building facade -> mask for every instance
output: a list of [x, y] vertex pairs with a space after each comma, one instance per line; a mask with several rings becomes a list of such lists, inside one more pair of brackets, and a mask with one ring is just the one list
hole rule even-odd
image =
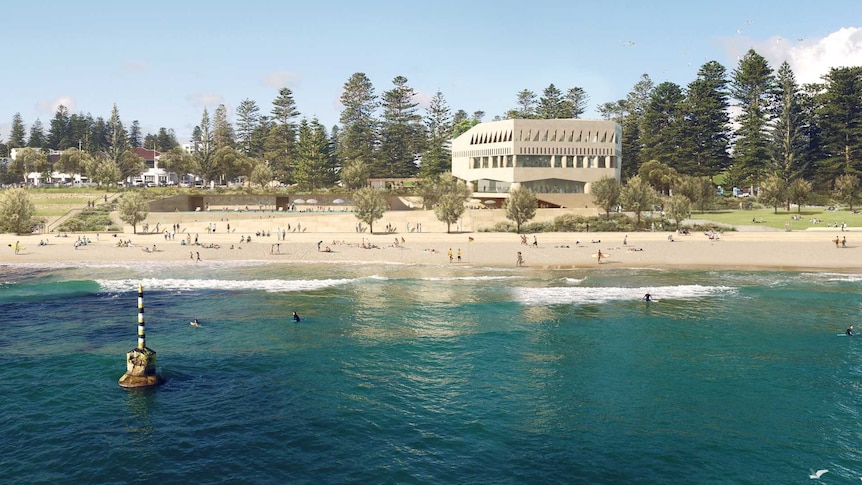
[[606, 176], [620, 179], [622, 159], [621, 126], [614, 121], [570, 119], [512, 119], [478, 124], [452, 141], [452, 174], [471, 185], [476, 197], [505, 196], [510, 190], [522, 187], [528, 188], [537, 194], [589, 194], [591, 183]]

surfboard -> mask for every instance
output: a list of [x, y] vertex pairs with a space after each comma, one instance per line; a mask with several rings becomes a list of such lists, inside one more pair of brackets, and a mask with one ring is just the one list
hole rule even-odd
[[[605, 259], [610, 257], [611, 255], [608, 253], [602, 253], [602, 259]], [[595, 253], [591, 255], [594, 258], [598, 258], [598, 253]]]

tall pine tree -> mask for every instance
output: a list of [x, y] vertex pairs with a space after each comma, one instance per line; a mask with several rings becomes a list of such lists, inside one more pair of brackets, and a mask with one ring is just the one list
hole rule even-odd
[[417, 156], [423, 149], [425, 135], [421, 116], [418, 111], [418, 103], [415, 99], [416, 92], [408, 85], [408, 80], [402, 76], [398, 76], [393, 79], [394, 88], [383, 93], [381, 105], [383, 110], [381, 122], [380, 139], [379, 163], [372, 168], [372, 177], [413, 177], [418, 173]]
[[449, 149], [452, 131], [452, 121], [451, 112], [442, 94], [439, 90], [432, 99], [426, 113], [425, 119], [426, 131], [428, 135], [425, 152], [423, 152], [420, 173], [423, 178], [447, 172], [451, 170], [451, 153]]
[[260, 110], [255, 101], [248, 99], [244, 99], [239, 105], [236, 112], [237, 118], [236, 136], [237, 140], [237, 145], [241, 152], [248, 156], [253, 156], [258, 155], [262, 147], [256, 145], [254, 135], [261, 121]]
[[536, 117], [540, 119], [547, 119], [568, 118], [568, 111], [562, 92], [552, 83], [544, 90], [538, 102], [536, 110]]
[[43, 126], [38, 117], [31, 127], [27, 144], [28, 147], [40, 149], [45, 148], [47, 141], [45, 135]]
[[344, 85], [340, 100], [343, 107], [340, 118], [342, 124], [339, 159], [342, 166], [342, 171], [346, 170], [350, 180], [349, 186], [356, 187], [359, 178], [362, 174], [369, 174], [375, 158], [377, 139], [377, 128], [378, 124], [375, 113], [379, 103], [372, 83], [364, 73], [358, 72], [352, 75]]
[[740, 61], [732, 76], [731, 85], [731, 94], [736, 99], [740, 113], [736, 121], [738, 128], [735, 133], [731, 182], [738, 184], [755, 184], [768, 173], [767, 164], [770, 158], [767, 130], [770, 119], [769, 114], [769, 101], [774, 85], [773, 73], [767, 61], [753, 50], [749, 50]]
[[843, 175], [862, 175], [862, 67], [832, 68], [824, 78], [826, 82], [825, 90], [820, 98], [819, 120], [823, 131], [823, 139], [826, 153], [818, 168], [818, 176], [829, 182], [830, 188], [834, 188], [834, 180]]
[[[67, 108], [63, 105], [59, 105], [55, 113], [54, 117], [49, 124], [49, 130], [47, 136], [47, 144], [46, 148], [50, 148], [56, 150], [64, 150], [69, 147], [73, 146], [69, 136], [69, 127], [70, 119]], [[73, 145], [77, 148], [77, 142]]]
[[266, 129], [266, 137], [264, 141], [264, 149], [265, 157], [270, 163], [276, 178], [287, 183], [293, 183], [293, 172], [296, 137], [296, 119], [300, 114], [296, 106], [292, 91], [288, 87], [280, 88], [277, 97], [272, 101], [271, 122], [261, 123]]
[[26, 129], [21, 116], [20, 113], [16, 113], [13, 116], [9, 139], [7, 144], [9, 148], [22, 148], [26, 146]]
[[772, 103], [773, 123], [769, 133], [772, 173], [778, 176], [787, 187], [791, 181], [804, 175], [808, 164], [805, 154], [807, 126], [803, 114], [800, 99], [799, 87], [789, 64], [785, 62], [778, 68]]
[[305, 118], [300, 122], [297, 144], [297, 161], [295, 173], [296, 182], [304, 189], [313, 191], [333, 185], [336, 179], [336, 173], [330, 151], [330, 141], [325, 127], [315, 118], [309, 123]]
[[681, 88], [674, 83], [664, 82], [655, 87], [651, 95], [640, 124], [640, 140], [643, 146], [641, 155], [646, 161], [657, 160], [675, 169], [679, 159], [679, 146], [681, 129], [683, 125], [683, 102], [684, 98]]
[[709, 61], [700, 68], [696, 79], [688, 85], [684, 107], [685, 117], [681, 135], [682, 153], [675, 168], [679, 172], [684, 175], [712, 177], [719, 174], [730, 166], [729, 146], [730, 138], [730, 127], [727, 109], [729, 105], [729, 94], [727, 88], [726, 70], [719, 62]]

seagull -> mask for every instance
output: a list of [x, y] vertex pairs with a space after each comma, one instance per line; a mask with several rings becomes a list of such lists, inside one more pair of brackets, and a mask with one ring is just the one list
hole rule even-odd
[[809, 477], [811, 479], [818, 479], [824, 474], [830, 471], [826, 469], [822, 469], [815, 472], [813, 471], [815, 470], [810, 470], [811, 473]]
[[623, 43], [623, 46], [634, 46], [635, 44], [635, 42], [633, 41], [628, 41]]

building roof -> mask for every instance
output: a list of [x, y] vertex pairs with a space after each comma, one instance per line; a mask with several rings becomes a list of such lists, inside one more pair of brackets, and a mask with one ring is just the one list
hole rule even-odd
[[160, 157], [161, 153], [155, 150], [141, 147], [137, 147], [133, 150], [135, 154], [147, 160], [154, 160], [159, 157]]

